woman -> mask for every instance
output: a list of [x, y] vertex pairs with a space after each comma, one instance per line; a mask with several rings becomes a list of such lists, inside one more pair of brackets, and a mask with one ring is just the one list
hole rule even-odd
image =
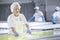
[[34, 20], [36, 22], [45, 22], [45, 18], [42, 11], [40, 11], [38, 6], [37, 6], [33, 9], [35, 9], [35, 13], [34, 14], [28, 21], [30, 22]]
[[55, 9], [55, 11], [52, 16], [52, 23], [55, 24], [60, 24], [60, 7], [58, 5]]
[[[19, 27], [23, 27], [21, 26], [24, 22], [26, 26], [25, 26], [27, 29], [27, 33], [31, 34], [31, 32], [30, 32], [28, 24], [24, 15], [20, 13], [20, 9], [21, 7], [19, 3], [17, 2], [13, 2], [15, 3], [12, 3], [10, 7], [12, 14], [8, 16], [7, 23], [8, 21], [8, 25], [12, 30], [13, 33], [17, 38], [21, 32], [22, 34], [21, 30], [22, 31], [21, 29], [23, 28], [19, 29]], [[17, 30], [17, 28], [18, 28], [18, 29]]]

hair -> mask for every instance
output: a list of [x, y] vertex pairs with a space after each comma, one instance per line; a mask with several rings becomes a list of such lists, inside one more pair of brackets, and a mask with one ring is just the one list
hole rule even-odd
[[19, 3], [17, 2], [13, 2], [10, 7], [11, 12], [13, 12], [14, 7], [17, 5], [18, 5], [19, 10], [21, 7]]

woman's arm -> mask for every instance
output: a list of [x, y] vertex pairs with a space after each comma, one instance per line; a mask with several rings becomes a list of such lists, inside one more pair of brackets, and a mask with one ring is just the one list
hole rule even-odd
[[11, 27], [11, 28], [14, 34], [15, 32], [16, 34], [16, 31], [14, 27]]
[[31, 34], [31, 32], [27, 21], [25, 16], [23, 14], [22, 16], [22, 20], [25, 24], [27, 29], [27, 33]]
[[12, 28], [12, 31], [16, 37], [17, 35], [18, 37], [18, 33], [16, 31], [14, 27], [14, 23], [10, 15], [7, 20], [8, 26], [11, 30]]

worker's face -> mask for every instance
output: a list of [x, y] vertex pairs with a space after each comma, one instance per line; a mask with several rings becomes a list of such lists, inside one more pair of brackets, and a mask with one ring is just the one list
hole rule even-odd
[[19, 14], [20, 9], [19, 9], [18, 5], [16, 5], [13, 10], [14, 15], [16, 16], [20, 15]]
[[35, 13], [36, 13], [40, 10], [37, 9], [35, 9]]
[[58, 10], [55, 10], [56, 13]]

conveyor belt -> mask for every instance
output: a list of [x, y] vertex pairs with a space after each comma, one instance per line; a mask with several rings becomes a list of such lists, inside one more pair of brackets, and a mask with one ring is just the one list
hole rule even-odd
[[[49, 31], [49, 30], [60, 29], [60, 24], [55, 24], [53, 25], [49, 23], [51, 25], [45, 24], [44, 23], [43, 24], [41, 23], [41, 25], [40, 24], [39, 25], [36, 25], [35, 26], [33, 25], [33, 26], [31, 25], [32, 27], [31, 27], [31, 30], [39, 30], [39, 31], [42, 30], [42, 31]], [[55, 40], [55, 39], [59, 39], [60, 40], [60, 35], [49, 35], [49, 36], [42, 37], [40, 36], [39, 38], [31, 38], [26, 40], [44, 40], [45, 38], [46, 40]], [[0, 25], [0, 30], [3, 29], [4, 31], [5, 29], [8, 30], [8, 26], [7, 26], [7, 23], [4, 24], [3, 22], [3, 25], [1, 26], [2, 23]], [[0, 35], [4, 35], [8, 33], [2, 33], [2, 34], [0, 34]], [[4, 27], [5, 25], [6, 24], [6, 27]], [[37, 27], [36, 26], [37, 26]], [[45, 32], [44, 33], [45, 33]]]
[[50, 35], [52, 36], [41, 37], [43, 38], [39, 37], [41, 38], [37, 38], [33, 39], [34, 38], [30, 39], [27, 40], [60, 40], [60, 35]]

